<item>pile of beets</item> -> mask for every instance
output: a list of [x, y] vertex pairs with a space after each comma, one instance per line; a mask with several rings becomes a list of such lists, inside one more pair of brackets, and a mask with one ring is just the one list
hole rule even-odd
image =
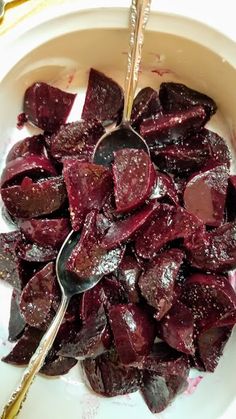
[[236, 293], [230, 282], [228, 272], [236, 267], [236, 176], [229, 175], [230, 153], [224, 140], [205, 126], [217, 109], [215, 102], [207, 96], [178, 83], [162, 83], [159, 92], [150, 87], [143, 88], [135, 98], [132, 114], [132, 125], [145, 138], [150, 150], [150, 158], [143, 150], [123, 149], [115, 153], [112, 169], [91, 163], [94, 146], [110, 124], [119, 123], [122, 114], [123, 92], [118, 83], [91, 68], [81, 121], [65, 123], [76, 96], [42, 82], [36, 83], [27, 89], [24, 96], [22, 121], [28, 121], [42, 130], [41, 134], [29, 137], [15, 144], [9, 153], [1, 179], [1, 192], [5, 213], [16, 226], [16, 231], [0, 234], [0, 278], [13, 286], [9, 327], [9, 340], [16, 343], [12, 350], [3, 360], [11, 364], [26, 365], [56, 313], [61, 297], [55, 274], [55, 261], [59, 249], [70, 230], [81, 231], [79, 241], [67, 262], [67, 269], [77, 274], [78, 281], [92, 276], [102, 279], [93, 289], [72, 298], [56, 339], [41, 372], [51, 376], [67, 373], [81, 358], [84, 371], [93, 390], [103, 396], [115, 396], [140, 390], [151, 412], [161, 412], [186, 386], [190, 367], [213, 373], [236, 321]]

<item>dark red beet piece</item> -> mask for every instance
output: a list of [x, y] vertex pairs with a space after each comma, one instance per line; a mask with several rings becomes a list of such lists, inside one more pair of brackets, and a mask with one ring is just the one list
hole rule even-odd
[[120, 304], [111, 307], [108, 314], [111, 327], [114, 336], [115, 344], [120, 359], [123, 364], [128, 364], [137, 361], [140, 357], [149, 353], [153, 344], [155, 336], [155, 329], [152, 320], [144, 309], [134, 304], [130, 303], [125, 305]]
[[96, 393], [109, 397], [131, 393], [137, 391], [141, 384], [140, 375], [139, 371], [137, 369], [124, 367], [120, 362], [116, 352], [112, 351], [93, 358], [88, 358], [82, 361], [82, 366], [91, 387]]
[[127, 295], [129, 303], [139, 303], [138, 280], [139, 278], [141, 273], [141, 269], [137, 261], [134, 257], [129, 255], [125, 255], [122, 260], [117, 272], [117, 276], [123, 287]]
[[17, 241], [21, 238], [20, 232], [16, 231], [8, 233], [1, 233], [0, 236], [0, 280], [3, 280], [7, 282], [15, 288], [21, 290], [22, 286], [21, 282], [19, 261], [15, 252], [15, 248]]
[[162, 141], [167, 142], [174, 139], [180, 138], [185, 136], [192, 131], [197, 130], [203, 127], [205, 123], [206, 119], [206, 114], [204, 108], [201, 106], [196, 106], [186, 110], [180, 111], [168, 114], [155, 118], [151, 118], [143, 121], [140, 127], [140, 133], [143, 138], [150, 144], [155, 144], [155, 141]]
[[169, 198], [173, 203], [178, 204], [179, 200], [178, 196], [178, 192], [174, 182], [171, 177], [164, 173], [160, 172], [156, 170], [156, 180], [152, 193], [150, 197], [152, 199], [156, 199]]
[[92, 211], [86, 217], [80, 239], [68, 260], [67, 265], [67, 269], [71, 272], [75, 273], [78, 277], [78, 280], [92, 278], [92, 277], [101, 278], [117, 269], [122, 259], [124, 252], [124, 248], [121, 247], [108, 251], [101, 247], [96, 229], [96, 212]]
[[54, 270], [54, 264], [51, 262], [33, 276], [22, 291], [20, 302], [20, 306], [21, 312], [27, 324], [33, 327], [37, 327], [41, 325], [46, 319], [51, 307], [54, 296], [54, 290], [56, 286], [56, 278]]
[[116, 207], [118, 212], [127, 212], [143, 204], [150, 195], [155, 184], [156, 176], [152, 163], [148, 155], [145, 151], [136, 149], [122, 149], [124, 150], [119, 150], [114, 153], [115, 157], [113, 167], [113, 175], [115, 186], [115, 195]]
[[150, 262], [145, 272], [141, 276], [138, 283], [142, 296], [145, 298], [149, 305], [153, 306], [157, 311], [155, 317], [159, 320], [163, 317], [170, 308], [173, 302], [175, 281], [181, 264], [183, 260], [184, 254], [180, 249], [171, 249], [162, 253]]
[[165, 82], [161, 84], [159, 94], [161, 104], [165, 112], [173, 112], [188, 109], [196, 105], [201, 105], [205, 110], [207, 116], [207, 120], [216, 112], [217, 106], [213, 99], [206, 95], [190, 88], [183, 84], [171, 82]]
[[16, 289], [14, 289], [12, 295], [11, 301], [10, 316], [8, 328], [9, 333], [8, 338], [11, 342], [15, 341], [23, 331], [26, 324], [24, 319], [20, 311], [19, 304], [20, 297], [21, 293]]
[[164, 341], [172, 347], [181, 352], [188, 354], [194, 354], [195, 350], [193, 343], [193, 337], [194, 327], [193, 316], [189, 308], [179, 301], [173, 305], [169, 311], [163, 318], [160, 325], [161, 331], [161, 335]]
[[31, 155], [43, 156], [44, 154], [44, 136], [40, 134], [41, 135], [37, 135], [30, 137], [28, 137], [14, 144], [7, 156], [6, 162], [9, 162], [14, 160], [20, 157], [23, 157]]
[[235, 221], [236, 219], [236, 204], [235, 206], [236, 198], [236, 175], [233, 175], [229, 177], [229, 182], [228, 187], [226, 204], [227, 212], [227, 217], [228, 221]]
[[56, 219], [33, 219], [20, 222], [19, 225], [21, 232], [25, 235], [26, 239], [40, 246], [48, 246], [56, 249], [61, 246], [70, 231], [70, 225], [68, 219], [64, 218], [58, 218]]
[[55, 177], [33, 183], [31, 179], [26, 178], [22, 181], [21, 185], [17, 185], [2, 189], [1, 194], [4, 203], [8, 211], [13, 217], [24, 218], [31, 218], [50, 214], [62, 207], [66, 199], [66, 192], [62, 177]]
[[144, 371], [142, 380], [143, 384], [141, 391], [145, 401], [148, 407], [152, 413], [159, 413], [165, 409], [168, 405], [171, 399], [170, 394], [165, 378], [161, 377], [156, 373], [148, 371]]
[[18, 129], [22, 129], [24, 127], [25, 123], [29, 122], [28, 121], [28, 119], [25, 113], [23, 112], [17, 115], [17, 127]]
[[56, 259], [58, 252], [59, 251], [51, 247], [41, 246], [38, 245], [33, 243], [29, 243], [23, 240], [19, 240], [16, 246], [16, 252], [19, 258], [25, 261], [30, 262], [47, 262]]
[[104, 129], [102, 125], [99, 121], [93, 120], [89, 120], [85, 121], [78, 121], [66, 124], [61, 126], [57, 132], [51, 136], [50, 143], [50, 149], [51, 155], [55, 158], [59, 160], [64, 157], [69, 156], [88, 159], [88, 160], [92, 157], [92, 153], [95, 145], [98, 140], [104, 133]]
[[123, 92], [121, 88], [115, 81], [108, 77], [104, 74], [92, 68], [90, 70], [88, 84], [85, 101], [82, 112], [82, 119], [96, 119], [105, 122], [116, 121], [119, 117], [122, 110], [123, 104]]
[[131, 116], [131, 123], [133, 127], [138, 128], [141, 122], [145, 119], [156, 115], [157, 114], [162, 112], [161, 106], [160, 104], [158, 92], [150, 87], [146, 87], [141, 89], [137, 95], [134, 100], [133, 105]]
[[231, 327], [213, 327], [204, 331], [199, 335], [197, 343], [198, 347], [199, 353], [200, 358], [204, 365], [206, 371], [213, 372], [217, 366], [220, 358], [222, 355], [224, 347], [228, 340], [230, 336], [231, 332]]
[[112, 178], [111, 173], [107, 168], [90, 163], [85, 162], [81, 162], [76, 159], [69, 158], [64, 161], [64, 168], [63, 172], [69, 199], [71, 220], [73, 229], [75, 230], [79, 230], [88, 212], [92, 210], [100, 210], [102, 207], [104, 202], [112, 188]]
[[214, 165], [203, 169], [199, 172], [195, 174], [189, 179], [184, 192], [184, 201], [185, 207], [188, 211], [196, 216], [205, 224], [216, 227], [222, 224], [224, 217], [224, 212], [226, 197], [229, 173], [227, 166], [223, 165]]
[[76, 95], [71, 93], [65, 92], [46, 83], [42, 82], [37, 82], [32, 85], [26, 90], [24, 98], [24, 111], [27, 116], [29, 121], [38, 127], [49, 132], [55, 132], [61, 125], [65, 123], [74, 102]]
[[228, 167], [230, 167], [230, 163], [231, 157], [230, 151], [224, 139], [221, 137], [216, 133], [205, 128], [200, 131], [194, 134], [193, 139], [196, 142], [202, 141], [206, 141], [208, 144], [209, 148], [209, 152], [211, 160], [216, 162], [220, 164], [224, 164]]
[[74, 367], [78, 362], [76, 359], [67, 357], [59, 356], [57, 356], [53, 358], [55, 359], [50, 360], [46, 360], [44, 365], [43, 366], [40, 371], [40, 373], [45, 375], [48, 376], [58, 376], [67, 374], [70, 370], [70, 369]]

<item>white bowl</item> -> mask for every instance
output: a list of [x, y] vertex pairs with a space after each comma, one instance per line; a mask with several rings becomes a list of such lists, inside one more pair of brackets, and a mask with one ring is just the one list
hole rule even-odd
[[[123, 84], [128, 40], [128, 10], [104, 8], [78, 11], [45, 21], [27, 30], [20, 30], [18, 38], [14, 30], [11, 39], [5, 41], [4, 49], [7, 53], [6, 59], [1, 60], [0, 73], [0, 102], [1, 106], [0, 119], [1, 134], [0, 163], [3, 168], [6, 152], [15, 141], [30, 133], [25, 128], [20, 131], [15, 128], [17, 115], [21, 110], [23, 94], [27, 87], [35, 81], [46, 81], [62, 88], [80, 93], [69, 120], [79, 118], [87, 79], [88, 71], [91, 66], [104, 72]], [[150, 85], [156, 89], [163, 80], [180, 81], [209, 95], [215, 99], [220, 109], [212, 119], [210, 127], [225, 136], [233, 152], [233, 145], [236, 122], [236, 96], [234, 90], [236, 82], [236, 46], [234, 42], [206, 26], [180, 16], [152, 13], [145, 37], [145, 41], [139, 87]], [[37, 377], [31, 389], [19, 418], [30, 419], [51, 418], [49, 419], [80, 418], [118, 419], [129, 416], [138, 419], [153, 418], [139, 393], [111, 399], [102, 398], [89, 391], [85, 386], [77, 366], [70, 373], [56, 379]], [[235, 401], [236, 380], [235, 376], [236, 360], [235, 353], [236, 337], [234, 333], [214, 374], [206, 374], [193, 395], [181, 395], [159, 418], [164, 419], [197, 418], [210, 419], [222, 418], [230, 405]], [[6, 343], [11, 289], [0, 283], [0, 355], [6, 354], [10, 346]], [[0, 362], [0, 378], [1, 382], [0, 401], [0, 411], [19, 378], [23, 370]], [[0, 225], [1, 231], [8, 231], [9, 227], [1, 218]]]

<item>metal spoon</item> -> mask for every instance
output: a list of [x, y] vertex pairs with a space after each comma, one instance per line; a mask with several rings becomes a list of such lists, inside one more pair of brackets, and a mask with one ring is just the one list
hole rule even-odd
[[113, 129], [108, 133], [104, 134], [98, 142], [95, 148], [93, 158], [94, 163], [106, 166], [110, 166], [114, 158], [113, 153], [117, 150], [124, 148], [144, 149], [149, 155], [149, 150], [145, 141], [131, 126], [130, 120], [133, 102], [138, 80], [139, 71], [141, 59], [141, 52], [144, 39], [144, 32], [149, 15], [151, 0], [132, 0], [130, 19], [131, 30], [130, 37], [130, 48], [128, 56], [127, 75], [126, 73], [124, 100], [124, 106], [122, 122], [119, 126]]
[[7, 4], [13, 3], [19, 0], [0, 0], [0, 21], [4, 16], [5, 12], [5, 8]]

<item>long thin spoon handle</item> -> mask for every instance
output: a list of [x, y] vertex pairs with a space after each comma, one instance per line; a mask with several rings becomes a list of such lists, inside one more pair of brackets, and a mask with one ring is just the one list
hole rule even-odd
[[141, 59], [141, 55], [144, 38], [144, 32], [148, 19], [150, 11], [151, 0], [132, 0], [130, 15], [130, 24], [131, 28], [130, 39], [130, 47], [128, 55], [128, 61], [126, 78], [125, 83], [125, 96], [124, 101], [123, 122], [130, 121], [131, 114], [133, 102], [138, 80]]
[[51, 325], [45, 334], [42, 338], [36, 351], [32, 357], [30, 361], [28, 366], [24, 372], [20, 383], [17, 389], [13, 393], [10, 398], [9, 402], [5, 406], [0, 419], [11, 419], [15, 418], [18, 414], [24, 401], [25, 401], [28, 391], [36, 375], [40, 370], [49, 351], [54, 341], [65, 314], [69, 302], [69, 298], [63, 296], [60, 306], [56, 315]]

